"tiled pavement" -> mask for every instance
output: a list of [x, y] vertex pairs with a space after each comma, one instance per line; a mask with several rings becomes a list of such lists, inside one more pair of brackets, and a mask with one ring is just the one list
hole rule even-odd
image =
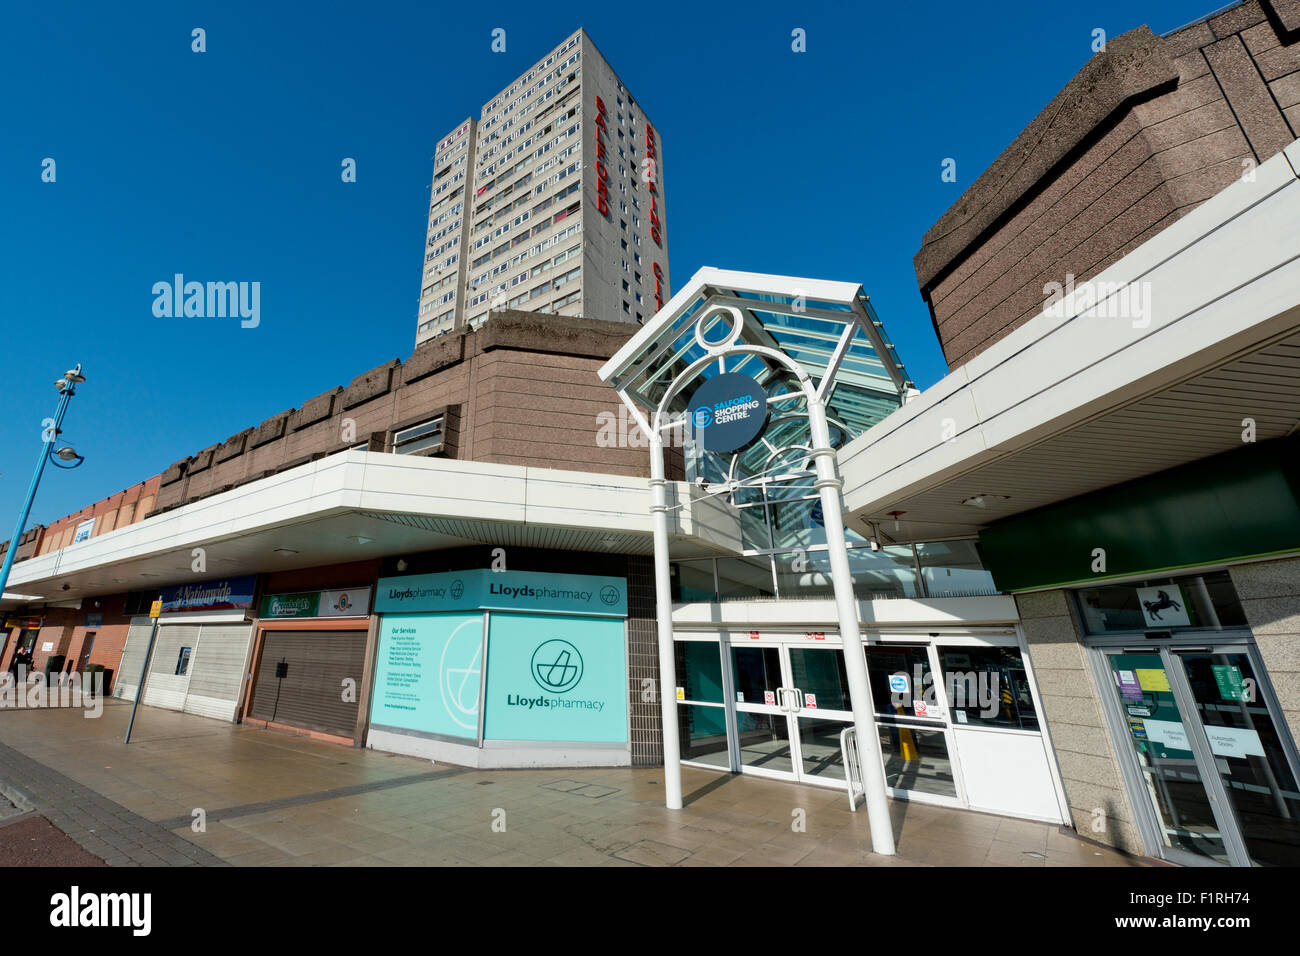
[[[673, 813], [662, 806], [662, 770], [636, 769], [477, 771], [315, 741], [142, 706], [130, 746], [121, 744], [130, 706], [114, 700], [99, 719], [85, 719], [79, 710], [0, 710], [0, 792], [17, 792], [84, 847], [114, 865], [654, 865], [840, 865], [1139, 866], [1144, 862], [1086, 842], [1054, 826], [906, 802], [890, 803], [899, 855], [884, 858], [870, 853], [866, 812], [850, 813], [844, 792], [685, 768], [686, 810]], [[197, 833], [192, 823], [202, 815], [206, 827]]]

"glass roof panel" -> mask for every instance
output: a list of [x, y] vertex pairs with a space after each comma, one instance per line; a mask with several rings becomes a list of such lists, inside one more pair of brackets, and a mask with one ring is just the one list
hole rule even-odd
[[[771, 357], [741, 351], [727, 354], [723, 362], [703, 362], [687, 380], [682, 373], [709, 354], [696, 339], [697, 318], [705, 316], [702, 338], [714, 343], [727, 339], [732, 319], [723, 306], [740, 307], [744, 324], [733, 348], [759, 347], [782, 353], [819, 384], [836, 365], [827, 400], [833, 442], [848, 441], [900, 406], [907, 381], [875, 313], [859, 285], [703, 269], [602, 370], [602, 376], [651, 416], [659, 409], [670, 387], [676, 386], [672, 399], [661, 410], [668, 415], [682, 415], [695, 389], [724, 370], [753, 376], [768, 396], [800, 390], [795, 374]], [[741, 480], [758, 479], [768, 470], [788, 471], [790, 463], [806, 460], [792, 450], [810, 444], [804, 399], [769, 402], [770, 422], [763, 436], [736, 455], [715, 456], [710, 453], [688, 456], [695, 474], [714, 480], [729, 475]], [[847, 349], [836, 364], [846, 334], [850, 335]]]

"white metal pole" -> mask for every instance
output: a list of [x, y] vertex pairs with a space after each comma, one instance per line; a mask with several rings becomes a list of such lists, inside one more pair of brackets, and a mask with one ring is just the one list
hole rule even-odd
[[683, 808], [678, 717], [676, 694], [675, 651], [673, 637], [671, 584], [668, 535], [667, 490], [664, 461], [664, 442], [656, 415], [650, 428], [652, 506], [658, 644], [661, 681], [660, 688], [664, 769], [665, 803], [668, 809]]
[[831, 446], [824, 403], [817, 399], [809, 381], [805, 377], [803, 383], [807, 399], [812, 451], [817, 477], [814, 487], [819, 491], [824, 519], [833, 586], [860, 759], [863, 786], [873, 851], [883, 855], [895, 855], [896, 849], [889, 809], [882, 755], [872, 703], [843, 528], [841, 489], [842, 483], [836, 472], [834, 450]]

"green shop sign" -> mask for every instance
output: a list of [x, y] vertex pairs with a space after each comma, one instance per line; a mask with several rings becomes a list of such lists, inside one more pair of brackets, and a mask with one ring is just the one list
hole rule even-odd
[[384, 578], [379, 581], [375, 612], [388, 613], [484, 609], [508, 611], [562, 613], [623, 618], [627, 616], [626, 579], [621, 577], [513, 571], [496, 572], [485, 568], [462, 571]]
[[319, 604], [319, 592], [309, 592], [307, 593], [267, 595], [263, 597], [260, 617], [265, 618], [283, 618], [316, 617]]
[[[1251, 445], [1005, 519], [980, 532], [980, 548], [999, 590], [1007, 592], [1078, 584], [1113, 577], [1149, 574], [1287, 553], [1300, 549], [1300, 435]], [[1105, 551], [1105, 572], [1094, 570], [1096, 548]]]
[[371, 587], [267, 595], [262, 598], [260, 616], [265, 619], [366, 616], [369, 611]]

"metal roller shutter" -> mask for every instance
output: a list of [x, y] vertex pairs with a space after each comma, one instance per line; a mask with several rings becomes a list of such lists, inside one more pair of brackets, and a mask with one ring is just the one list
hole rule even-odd
[[233, 719], [237, 707], [247, 650], [252, 631], [248, 624], [221, 625], [217, 624], [206, 624], [202, 626], [197, 647], [190, 665], [190, 679], [184, 707], [186, 712], [228, 720]]
[[[358, 687], [362, 677], [366, 639], [366, 631], [272, 631], [266, 633], [250, 713], [255, 718], [352, 738], [355, 732], [359, 703], [343, 700], [344, 680], [350, 677]], [[286, 664], [284, 678], [276, 678], [277, 664]]]
[[128, 630], [128, 638], [114, 682], [113, 696], [134, 701], [153, 623], [137, 623], [133, 621]]
[[190, 647], [192, 653], [197, 644], [200, 628], [196, 625], [166, 625], [159, 627], [147, 684], [142, 703], [180, 711], [183, 707], [189, 682], [189, 671], [183, 675], [176, 674], [181, 647]]

